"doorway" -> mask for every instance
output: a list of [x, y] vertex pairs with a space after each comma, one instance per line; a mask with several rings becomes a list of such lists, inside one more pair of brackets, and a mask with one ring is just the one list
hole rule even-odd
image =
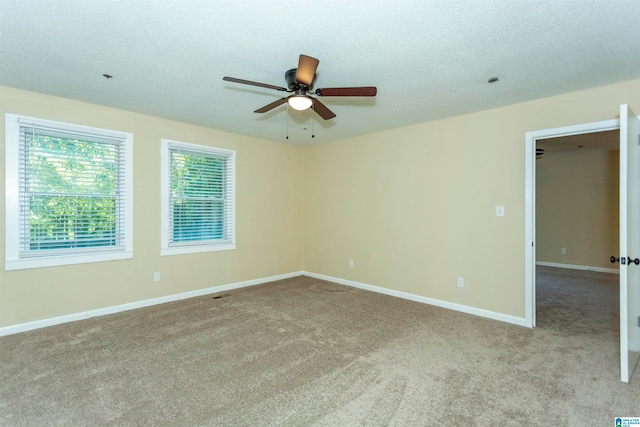
[[556, 137], [564, 137], [619, 129], [619, 173], [620, 177], [619, 206], [620, 220], [619, 233], [620, 257], [610, 256], [611, 262], [619, 262], [621, 266], [619, 277], [620, 368], [621, 382], [629, 382], [640, 357], [640, 270], [628, 267], [640, 265], [640, 258], [632, 258], [629, 254], [640, 253], [640, 224], [637, 220], [640, 214], [640, 118], [624, 103], [620, 108], [620, 119], [531, 132], [526, 133], [525, 142], [525, 324], [531, 327], [536, 326], [536, 298], [535, 294], [536, 280], [536, 217], [535, 195], [536, 185], [535, 148], [539, 140]]
[[568, 336], [587, 335], [599, 344], [591, 350], [593, 355], [607, 353], [617, 346], [620, 329], [619, 291], [620, 284], [618, 263], [612, 264], [609, 257], [620, 252], [620, 130], [611, 130], [562, 137], [537, 140], [536, 148], [535, 217], [536, 232], [535, 257], [536, 322], [539, 328]]
[[536, 178], [536, 144], [540, 141], [556, 138], [563, 138], [600, 132], [615, 131], [620, 129], [619, 119], [606, 121], [528, 132], [525, 137], [525, 256], [525, 324], [530, 327], [535, 327], [536, 323], [535, 278], [536, 252], [536, 220], [535, 216], [536, 188], [535, 184]]

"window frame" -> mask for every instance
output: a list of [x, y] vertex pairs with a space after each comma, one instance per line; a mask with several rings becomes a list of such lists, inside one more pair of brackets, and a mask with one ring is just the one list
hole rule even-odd
[[[14, 114], [5, 113], [5, 177], [5, 234], [5, 267], [6, 271], [119, 260], [133, 258], [133, 134], [125, 132], [49, 120]], [[63, 254], [56, 254], [25, 257], [20, 255], [20, 223], [21, 219], [20, 206], [20, 122], [29, 122], [37, 126], [57, 128], [73, 133], [115, 137], [123, 140], [122, 148], [124, 157], [123, 186], [125, 192], [123, 209], [116, 211], [123, 216], [124, 232], [122, 249], [104, 248], [97, 247], [90, 252], [84, 251], [73, 252], [67, 251]]]
[[[236, 249], [235, 219], [236, 215], [236, 151], [232, 150], [162, 138], [161, 143], [161, 240], [161, 256], [177, 255], [186, 254], [232, 250]], [[228, 186], [230, 193], [231, 204], [230, 208], [229, 223], [225, 225], [230, 229], [231, 242], [219, 243], [202, 243], [202, 241], [182, 242], [178, 245], [170, 246], [170, 194], [171, 176], [170, 147], [182, 148], [191, 152], [217, 155], [226, 157], [228, 162], [227, 166], [231, 168], [231, 182]]]

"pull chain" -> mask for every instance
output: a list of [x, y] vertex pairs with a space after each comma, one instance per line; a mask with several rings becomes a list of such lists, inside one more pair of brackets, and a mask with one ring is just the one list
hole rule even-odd
[[289, 137], [289, 105], [287, 102], [286, 123], [286, 138], [288, 141]]

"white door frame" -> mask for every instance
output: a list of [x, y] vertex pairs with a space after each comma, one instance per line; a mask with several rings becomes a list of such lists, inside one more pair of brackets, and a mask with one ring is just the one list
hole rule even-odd
[[535, 192], [536, 170], [535, 166], [536, 158], [536, 140], [543, 139], [620, 129], [620, 119], [602, 121], [549, 129], [527, 132], [525, 136], [525, 326], [533, 328], [536, 324], [535, 271], [536, 260], [535, 241]]

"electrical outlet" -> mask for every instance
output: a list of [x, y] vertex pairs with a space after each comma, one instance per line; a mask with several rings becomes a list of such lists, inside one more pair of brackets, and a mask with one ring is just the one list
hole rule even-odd
[[160, 281], [160, 272], [154, 272], [153, 279], [156, 282]]
[[354, 262], [353, 260], [349, 260], [349, 266], [350, 268], [354, 268]]
[[464, 278], [460, 277], [458, 277], [457, 280], [457, 286], [461, 288], [464, 287]]

